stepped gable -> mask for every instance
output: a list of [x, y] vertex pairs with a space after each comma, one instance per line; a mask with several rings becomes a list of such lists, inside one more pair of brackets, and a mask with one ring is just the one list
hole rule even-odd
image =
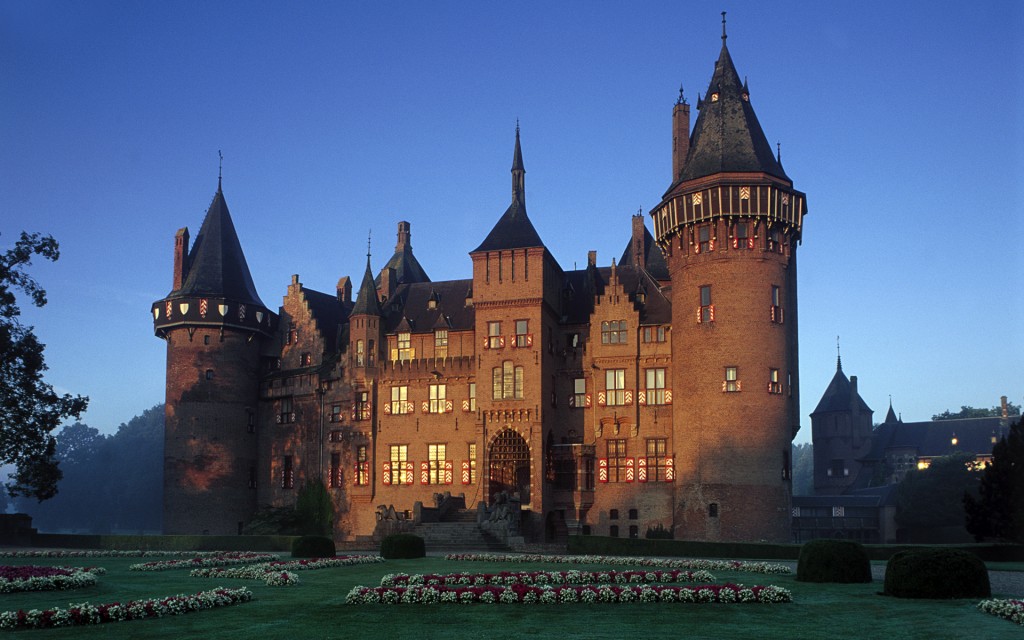
[[253, 304], [266, 308], [257, 293], [222, 191], [219, 186], [188, 257], [188, 274], [180, 289], [171, 292], [167, 297], [171, 298], [193, 296], [198, 297], [221, 298], [245, 304]]
[[353, 309], [353, 303], [339, 300], [336, 295], [332, 295], [303, 287], [302, 292], [306, 300], [318, 330], [325, 340], [325, 352], [333, 353], [339, 349], [338, 340], [340, 328]]
[[399, 286], [383, 310], [385, 332], [409, 331], [415, 333], [428, 333], [438, 329], [446, 328], [452, 331], [470, 331], [474, 330], [475, 314], [474, 307], [466, 305], [466, 296], [472, 285], [471, 279], [437, 282], [415, 283]]
[[725, 42], [727, 36], [723, 33], [723, 44], [706, 95], [698, 103], [699, 114], [690, 137], [689, 150], [685, 164], [676, 182], [683, 182], [716, 174], [737, 172], [764, 173], [791, 182], [769, 144], [751, 105], [749, 90], [745, 82], [741, 82]]

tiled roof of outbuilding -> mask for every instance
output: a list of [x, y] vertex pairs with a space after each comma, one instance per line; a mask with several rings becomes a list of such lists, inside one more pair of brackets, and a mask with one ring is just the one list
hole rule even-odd
[[[472, 279], [448, 281], [404, 284], [398, 287], [383, 309], [385, 333], [394, 333], [401, 328], [415, 333], [430, 332], [445, 326], [451, 331], [470, 331], [474, 329], [475, 311], [473, 307], [466, 305], [466, 297], [472, 286]], [[435, 298], [434, 308], [430, 308], [430, 299]]]

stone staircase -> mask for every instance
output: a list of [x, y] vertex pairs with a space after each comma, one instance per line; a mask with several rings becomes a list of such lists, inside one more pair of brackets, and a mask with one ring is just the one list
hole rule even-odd
[[508, 545], [491, 533], [480, 528], [476, 522], [475, 514], [471, 512], [461, 512], [457, 518], [453, 516], [450, 520], [445, 522], [423, 523], [416, 524], [411, 533], [423, 538], [428, 552], [437, 551], [509, 551]]

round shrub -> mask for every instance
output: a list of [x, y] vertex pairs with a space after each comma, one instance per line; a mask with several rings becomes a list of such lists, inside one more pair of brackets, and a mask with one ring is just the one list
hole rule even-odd
[[990, 597], [991, 593], [988, 573], [985, 564], [978, 556], [966, 551], [951, 549], [926, 549], [895, 553], [887, 564], [884, 586], [884, 594], [896, 597], [942, 599]]
[[866, 550], [859, 542], [825, 539], [809, 541], [802, 546], [798, 562], [796, 580], [803, 582], [826, 583], [870, 583], [872, 579], [870, 563]]
[[324, 536], [301, 536], [294, 540], [292, 546], [292, 557], [299, 558], [309, 558], [332, 557], [336, 556], [336, 548], [332, 539]]
[[386, 559], [396, 559], [419, 558], [425, 557], [426, 553], [424, 538], [411, 534], [394, 534], [384, 538], [382, 541], [380, 555]]

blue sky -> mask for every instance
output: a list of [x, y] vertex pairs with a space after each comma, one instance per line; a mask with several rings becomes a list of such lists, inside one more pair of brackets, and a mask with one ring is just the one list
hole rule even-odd
[[409, 220], [416, 254], [433, 281], [470, 276], [469, 252], [483, 239], [508, 204], [515, 120], [521, 121], [530, 217], [563, 269], [585, 264], [588, 249], [605, 265], [620, 255], [628, 239], [631, 213], [655, 207], [671, 178], [671, 110], [681, 83], [691, 104], [706, 90], [721, 44], [720, 10], [728, 11], [728, 46], [740, 74], [749, 78], [752, 104], [771, 143], [781, 142], [783, 165], [810, 203], [799, 258], [800, 340], [803, 428], [796, 441], [809, 440], [809, 415], [835, 371], [836, 335], [841, 336], [844, 371], [859, 377], [861, 394], [881, 421], [890, 398], [906, 420], [924, 420], [945, 409], [1024, 401], [1021, 315], [1024, 176], [1023, 13], [1018, 3], [772, 2], [375, 2], [0, 2], [0, 248], [9, 248], [22, 229], [53, 234], [61, 242], [61, 261], [34, 265], [31, 272], [49, 292], [49, 305], [23, 314], [47, 345], [48, 379], [57, 389], [91, 396], [86, 422], [106, 432], [163, 399], [165, 347], [153, 334], [149, 306], [170, 291], [173, 233], [184, 225], [195, 235], [216, 188], [219, 149], [224, 153], [224, 190], [260, 296], [275, 309], [295, 272], [307, 287], [331, 292], [340, 275], [361, 276], [370, 229], [375, 271], [392, 254], [398, 220]]

